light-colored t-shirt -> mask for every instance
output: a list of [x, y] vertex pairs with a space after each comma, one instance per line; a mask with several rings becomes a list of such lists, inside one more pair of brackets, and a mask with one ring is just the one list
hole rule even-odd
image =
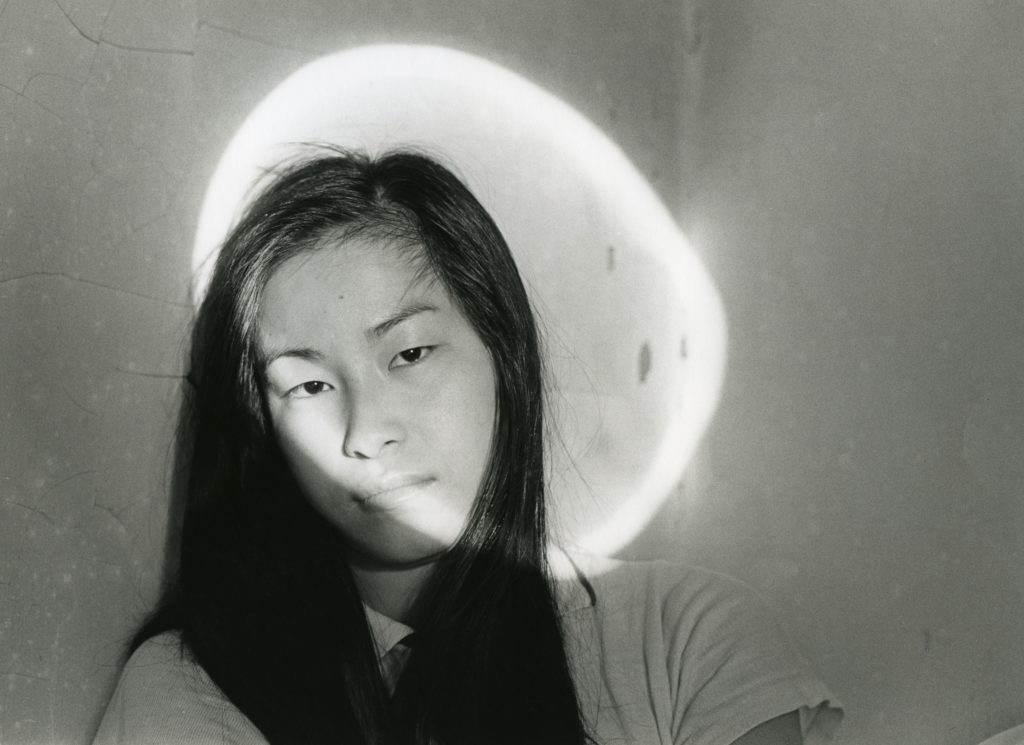
[[[833, 697], [788, 640], [756, 594], [743, 584], [706, 570], [662, 562], [636, 563], [591, 560], [580, 563], [592, 586], [593, 597], [577, 579], [560, 580], [557, 591], [567, 648], [582, 709], [590, 734], [601, 745], [616, 743], [695, 745], [728, 745], [757, 725], [782, 714], [798, 711], [806, 745], [828, 742], [843, 716]], [[229, 702], [199, 666], [182, 653], [177, 635], [167, 632], [144, 643], [129, 659], [99, 728], [94, 745], [267, 745], [260, 732]], [[385, 671], [393, 667], [399, 643], [412, 629], [369, 609], [368, 618]]]

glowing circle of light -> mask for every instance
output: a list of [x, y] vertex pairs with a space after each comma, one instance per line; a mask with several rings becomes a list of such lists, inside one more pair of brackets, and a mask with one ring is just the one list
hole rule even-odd
[[268, 168], [308, 151], [308, 143], [330, 143], [378, 152], [409, 145], [438, 157], [463, 178], [499, 224], [511, 246], [538, 313], [551, 377], [549, 452], [550, 501], [556, 533], [563, 543], [599, 554], [614, 553], [641, 531], [676, 485], [717, 405], [725, 357], [725, 323], [719, 299], [705, 269], [653, 189], [612, 141], [565, 102], [506, 69], [463, 52], [432, 46], [374, 45], [332, 54], [308, 64], [283, 81], [253, 110], [228, 145], [209, 184], [201, 210], [193, 253], [195, 303], [202, 297], [217, 249]]

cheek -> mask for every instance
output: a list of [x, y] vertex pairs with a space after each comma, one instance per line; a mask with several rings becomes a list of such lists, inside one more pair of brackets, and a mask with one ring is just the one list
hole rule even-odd
[[415, 428], [420, 447], [424, 445], [433, 453], [433, 457], [449, 474], [457, 476], [464, 489], [475, 489], [489, 458], [495, 414], [495, 393], [490, 361], [486, 357], [474, 360], [472, 365], [462, 364], [445, 368], [437, 374], [429, 396], [419, 392], [418, 400], [408, 402], [411, 411], [417, 412]]
[[464, 463], [460, 464], [464, 470], [480, 473], [486, 465], [491, 449], [495, 417], [495, 391], [491, 366], [489, 362], [480, 365], [474, 373], [458, 380], [448, 408], [451, 436], [457, 440]]
[[490, 452], [492, 444], [494, 425], [496, 416], [495, 405], [495, 392], [492, 384], [485, 389], [474, 392], [476, 403], [473, 409], [474, 415], [468, 425], [474, 433], [472, 439], [476, 450], [480, 452], [485, 461]]
[[329, 417], [310, 415], [301, 416], [293, 415], [274, 417], [273, 422], [275, 435], [286, 460], [300, 480], [307, 482], [311, 480], [320, 480], [327, 477], [326, 468], [330, 462], [332, 452], [338, 437], [337, 426]]

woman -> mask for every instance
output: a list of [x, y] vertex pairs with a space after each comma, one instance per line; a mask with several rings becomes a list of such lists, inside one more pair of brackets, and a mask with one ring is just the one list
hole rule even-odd
[[180, 570], [159, 611], [142, 631], [98, 734], [96, 742], [493, 743], [675, 742], [791, 745], [829, 728], [826, 694], [788, 649], [749, 593], [711, 574], [667, 565], [604, 565], [564, 559], [563, 580], [550, 578], [545, 529], [541, 358], [532, 312], [508, 247], [485, 210], [452, 174], [424, 156], [397, 152], [380, 158], [333, 150], [280, 174], [248, 210], [223, 247], [194, 328], [183, 442], [190, 444]]

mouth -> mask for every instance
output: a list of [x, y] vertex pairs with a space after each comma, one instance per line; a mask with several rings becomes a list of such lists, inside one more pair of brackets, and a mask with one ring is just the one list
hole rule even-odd
[[432, 483], [435, 479], [427, 476], [415, 475], [391, 479], [371, 486], [355, 494], [354, 498], [357, 503], [368, 506], [378, 506], [382, 507], [393, 506], [416, 493], [420, 489]]

